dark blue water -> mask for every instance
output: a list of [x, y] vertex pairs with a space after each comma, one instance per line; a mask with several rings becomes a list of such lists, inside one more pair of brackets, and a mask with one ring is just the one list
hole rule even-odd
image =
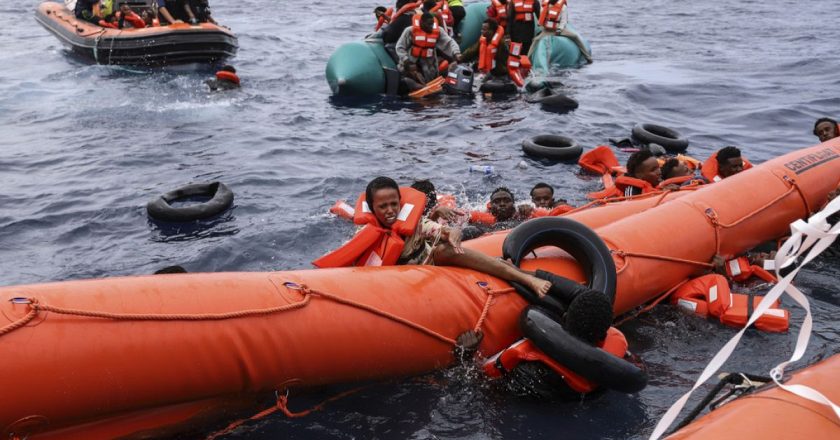
[[[482, 204], [491, 189], [505, 184], [523, 198], [537, 180], [556, 185], [559, 195], [579, 204], [599, 181], [579, 174], [575, 165], [538, 163], [521, 155], [520, 141], [538, 133], [566, 134], [588, 148], [628, 135], [635, 122], [654, 122], [673, 127], [691, 139], [690, 154], [701, 158], [724, 145], [739, 145], [755, 163], [813, 143], [812, 122], [822, 115], [840, 116], [840, 57], [835, 6], [828, 2], [780, 0], [707, 3], [679, 1], [617, 2], [599, 0], [572, 2], [572, 22], [591, 41], [595, 64], [562, 75], [568, 93], [580, 102], [580, 109], [565, 115], [546, 113], [522, 100], [444, 100], [426, 103], [379, 100], [368, 104], [331, 101], [323, 71], [331, 51], [341, 43], [362, 37], [373, 26], [373, 3], [244, 1], [213, 3], [214, 15], [238, 34], [241, 49], [234, 63], [244, 80], [242, 91], [210, 95], [202, 84], [208, 73], [138, 72], [120, 68], [87, 65], [72, 58], [31, 18], [38, 1], [27, 0], [0, 6], [0, 62], [4, 67], [0, 90], [0, 285], [147, 273], [177, 263], [192, 271], [261, 271], [308, 267], [308, 262], [348, 237], [352, 226], [325, 214], [336, 198], [353, 198], [373, 175], [387, 174], [405, 183], [422, 177], [474, 204]], [[279, 416], [248, 425], [231, 437], [338, 438], [642, 438], [676, 397], [689, 387], [710, 357], [735, 331], [661, 307], [622, 328], [651, 371], [651, 385], [635, 397], [609, 392], [581, 403], [530, 403], [505, 399], [468, 371], [452, 370], [426, 377], [375, 385], [305, 419], [289, 421]], [[187, 183], [219, 179], [236, 193], [235, 209], [218, 219], [190, 227], [161, 226], [148, 221], [143, 205], [153, 197]], [[817, 323], [805, 365], [839, 351], [837, 262], [822, 261], [798, 278], [798, 285], [811, 297]], [[762, 373], [789, 355], [793, 336], [749, 333], [726, 370]], [[494, 177], [468, 173], [470, 164], [494, 165]], [[803, 314], [795, 309], [795, 330]]]

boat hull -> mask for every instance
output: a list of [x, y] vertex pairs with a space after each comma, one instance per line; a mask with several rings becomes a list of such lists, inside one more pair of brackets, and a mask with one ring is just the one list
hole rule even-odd
[[209, 23], [203, 23], [199, 25], [178, 24], [167, 26], [138, 29], [116, 29], [104, 28], [78, 19], [60, 3], [45, 2], [38, 6], [35, 15], [36, 21], [56, 37], [66, 47], [84, 59], [100, 64], [124, 65], [150, 67], [190, 64], [211, 64], [223, 61], [234, 56], [238, 48], [238, 40], [228, 29]]

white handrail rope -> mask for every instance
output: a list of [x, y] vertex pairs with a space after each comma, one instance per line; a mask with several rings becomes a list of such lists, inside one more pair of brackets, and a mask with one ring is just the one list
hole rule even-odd
[[785, 385], [781, 383], [785, 366], [802, 358], [806, 350], [813, 324], [808, 298], [790, 283], [802, 267], [811, 261], [832, 244], [840, 233], [840, 223], [832, 227], [827, 221], [828, 217], [840, 211], [840, 196], [829, 203], [823, 210], [809, 218], [807, 222], [799, 220], [791, 224], [791, 236], [781, 247], [775, 256], [775, 267], [780, 268], [793, 263], [796, 258], [808, 252], [801, 264], [780, 280], [763, 298], [754, 311], [746, 325], [722, 347], [702, 372], [693, 387], [673, 404], [658, 423], [649, 439], [658, 440], [671, 425], [684, 407], [692, 393], [716, 373], [731, 355], [748, 327], [754, 323], [785, 292], [806, 310], [806, 315], [799, 333], [793, 355], [790, 359], [773, 368], [770, 373], [774, 381], [781, 388], [804, 398], [830, 407], [840, 420], [840, 407], [817, 391], [803, 385]]

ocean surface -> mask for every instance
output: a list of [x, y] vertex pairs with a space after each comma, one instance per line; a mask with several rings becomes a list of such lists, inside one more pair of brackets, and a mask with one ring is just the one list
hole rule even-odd
[[[443, 99], [420, 103], [389, 99], [353, 103], [331, 99], [323, 71], [330, 53], [341, 43], [360, 39], [373, 28], [373, 4], [343, 1], [278, 2], [266, 0], [212, 1], [214, 16], [239, 36], [240, 52], [233, 61], [244, 83], [240, 92], [210, 94], [203, 83], [210, 72], [178, 73], [89, 65], [74, 58], [32, 18], [38, 0], [24, 0], [0, 6], [0, 62], [4, 66], [0, 94], [0, 286], [148, 273], [176, 263], [193, 272], [281, 270], [310, 267], [308, 262], [350, 237], [353, 226], [326, 213], [336, 199], [354, 199], [372, 177], [385, 174], [405, 183], [425, 177], [471, 206], [483, 205], [493, 187], [508, 186], [523, 200], [536, 181], [550, 182], [569, 203], [583, 204], [585, 193], [598, 189], [600, 180], [580, 174], [577, 165], [538, 162], [524, 156], [519, 145], [526, 137], [546, 133], [569, 135], [587, 148], [629, 136], [634, 123], [649, 122], [673, 127], [691, 140], [688, 154], [701, 158], [726, 145], [738, 145], [753, 163], [817, 143], [811, 132], [815, 118], [840, 115], [840, 31], [833, 2], [780, 0], [706, 3], [668, 0], [621, 2], [598, 0], [571, 2], [571, 22], [591, 42], [595, 64], [560, 74], [566, 92], [580, 102], [580, 108], [568, 114], [547, 113], [521, 99]], [[736, 331], [685, 315], [665, 305], [623, 326], [632, 348], [649, 367], [650, 386], [636, 396], [610, 392], [567, 403], [526, 402], [495, 392], [471, 369], [453, 369], [421, 377], [373, 385], [308, 417], [289, 421], [280, 415], [245, 425], [228, 438], [443, 439], [547, 438], [644, 439], [670, 404], [690, 386], [711, 357]], [[187, 227], [162, 226], [147, 219], [145, 202], [183, 184], [213, 180], [223, 181], [235, 192], [235, 207], [220, 218]], [[840, 351], [838, 263], [824, 258], [805, 270], [796, 283], [811, 298], [816, 326], [803, 366]], [[793, 313], [791, 334], [748, 333], [725, 370], [763, 374], [788, 356], [804, 313], [786, 300]], [[494, 174], [469, 173], [470, 165], [493, 165]], [[311, 396], [292, 400], [292, 407], [316, 403]]]

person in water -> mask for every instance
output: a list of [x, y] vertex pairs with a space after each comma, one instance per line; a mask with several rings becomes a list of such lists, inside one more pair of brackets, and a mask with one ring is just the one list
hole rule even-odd
[[734, 175], [744, 170], [744, 162], [741, 155], [741, 151], [736, 146], [727, 146], [718, 151], [716, 155], [716, 160], [718, 164], [718, 175], [712, 180], [717, 181]]
[[103, 19], [100, 9], [100, 0], [77, 0], [76, 2], [74, 11], [75, 17], [89, 22], [95, 24], [99, 24], [99, 21]]
[[673, 178], [679, 177], [690, 176], [694, 174], [683, 162], [675, 158], [671, 158], [664, 163], [661, 168], [661, 174], [662, 180], [667, 180]]
[[532, 203], [538, 208], [553, 209], [556, 203], [554, 199], [554, 188], [550, 185], [543, 182], [539, 182], [531, 189], [530, 194]]
[[840, 126], [837, 122], [830, 118], [824, 117], [817, 120], [814, 125], [813, 134], [818, 137], [820, 142], [825, 142], [834, 138], [840, 137]]
[[[401, 265], [412, 264], [431, 264], [445, 266], [456, 266], [475, 270], [498, 278], [523, 284], [542, 298], [549, 290], [551, 283], [524, 272], [512, 265], [473, 250], [461, 248], [461, 233], [460, 228], [445, 226], [425, 218], [420, 221], [414, 234], [405, 238], [405, 245], [397, 264]], [[380, 227], [388, 229], [396, 222], [401, 209], [399, 187], [394, 180], [387, 177], [377, 177], [366, 186], [365, 197]]]
[[228, 90], [236, 89], [240, 87], [240, 80], [234, 67], [230, 65], [224, 65], [220, 70], [215, 73], [215, 78], [205, 81], [211, 91]]
[[[496, 19], [488, 18], [482, 23], [481, 32], [481, 36], [478, 42], [468, 48], [462, 53], [461, 62], [475, 62], [474, 71], [481, 72], [487, 74], [495, 78], [504, 79], [508, 77], [507, 62], [509, 54], [508, 44], [506, 44], [505, 38], [502, 38], [495, 47], [492, 47], [492, 41], [500, 26]], [[485, 63], [481, 62], [495, 51], [494, 57]], [[481, 44], [484, 39], [486, 52], [483, 57], [481, 51], [482, 44]]]
[[[630, 184], [624, 186], [623, 195], [627, 197], [638, 195], [648, 192], [656, 187], [661, 181], [661, 169], [657, 158], [648, 150], [642, 150], [632, 154], [628, 159], [626, 166], [627, 172], [625, 176], [642, 181], [642, 185]], [[617, 180], [615, 185], [619, 186], [620, 182]], [[650, 187], [650, 190], [645, 189]], [[650, 186], [644, 185], [646, 183]]]
[[439, 76], [439, 69], [438, 52], [442, 53], [445, 58], [455, 62], [460, 61], [461, 54], [458, 45], [447, 33], [442, 31], [435, 18], [431, 13], [425, 12], [419, 17], [419, 25], [414, 25], [405, 29], [396, 46], [396, 51], [399, 61], [399, 69], [403, 76], [403, 82], [410, 92], [421, 89], [430, 81]]
[[581, 53], [588, 64], [592, 63], [592, 57], [582, 39], [577, 33], [568, 28], [568, 4], [559, 0], [547, 0], [543, 3], [541, 12], [539, 15], [539, 24], [542, 28], [542, 31], [535, 39], [528, 54], [530, 58], [533, 52], [533, 48], [539, 40], [557, 35], [563, 36], [572, 40], [578, 47]]

